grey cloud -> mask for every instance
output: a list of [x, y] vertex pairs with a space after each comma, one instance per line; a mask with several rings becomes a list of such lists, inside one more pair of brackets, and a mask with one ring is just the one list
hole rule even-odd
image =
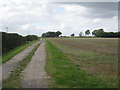
[[88, 11], [86, 16], [85, 14], [84, 17], [99, 18], [111, 18], [115, 16], [117, 16], [118, 8], [118, 2], [55, 2], [58, 4], [67, 4], [74, 5], [78, 5], [88, 8], [89, 12]]

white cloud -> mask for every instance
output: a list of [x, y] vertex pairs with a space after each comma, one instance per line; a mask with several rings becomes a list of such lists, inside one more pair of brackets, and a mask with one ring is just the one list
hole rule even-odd
[[92, 21], [96, 23], [103, 21], [99, 18], [97, 18]]
[[113, 19], [117, 19], [116, 15], [115, 17], [114, 15]]
[[21, 28], [23, 30], [27, 30], [31, 27], [30, 26], [29, 24], [24, 24], [26, 25], [22, 25]]
[[69, 4], [58, 4], [46, 2], [39, 2], [41, 1], [36, 2], [33, 0], [27, 1], [29, 0], [11, 0], [11, 2], [7, 1], [0, 0], [1, 4], [0, 2], [0, 21], [3, 21], [0, 23], [0, 27], [3, 23], [3, 27], [9, 27], [9, 32], [17, 32], [21, 34], [26, 35], [27, 35], [29, 31], [32, 34], [36, 34], [40, 36], [43, 32], [50, 31], [55, 31], [59, 30], [63, 32], [63, 35], [70, 35], [71, 33], [75, 33], [77, 36], [82, 30], [83, 32], [87, 29], [93, 30], [97, 28], [105, 28], [107, 32], [108, 31], [113, 31], [111, 30], [117, 31], [117, 15], [112, 18], [93, 18], [91, 13], [90, 15], [90, 9], [87, 7], [76, 4], [73, 5]]

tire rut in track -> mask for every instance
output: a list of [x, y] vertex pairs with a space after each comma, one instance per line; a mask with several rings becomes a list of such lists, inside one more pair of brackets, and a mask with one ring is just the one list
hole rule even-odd
[[24, 59], [34, 48], [34, 47], [40, 43], [40, 41], [30, 46], [16, 55], [8, 61], [6, 63], [2, 64], [2, 78], [3, 80], [9, 77], [10, 73], [17, 67], [18, 63]]
[[23, 88], [47, 88], [48, 86], [45, 80], [46, 76], [47, 77], [46, 73], [44, 69], [46, 57], [45, 46], [45, 42], [43, 41], [41, 41], [41, 45], [39, 47], [36, 51], [30, 62], [26, 68], [23, 72], [23, 80], [22, 84]]

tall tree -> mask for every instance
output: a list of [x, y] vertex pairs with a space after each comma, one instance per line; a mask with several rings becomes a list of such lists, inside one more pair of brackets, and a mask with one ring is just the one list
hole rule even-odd
[[81, 31], [79, 34], [79, 37], [82, 37], [83, 35], [83, 33]]
[[59, 37], [59, 35], [63, 34], [59, 31], [56, 32], [47, 32], [42, 34], [42, 37]]
[[58, 32], [55, 32], [55, 34], [57, 37], [62, 34], [60, 31], [56, 31]]
[[92, 33], [92, 35], [94, 35], [98, 37], [100, 37], [104, 34], [104, 30], [102, 29], [97, 29], [99, 30], [94, 30]]
[[74, 33], [70, 35], [73, 37], [76, 35]]
[[85, 35], [89, 35], [90, 34], [90, 30], [86, 30], [85, 33]]

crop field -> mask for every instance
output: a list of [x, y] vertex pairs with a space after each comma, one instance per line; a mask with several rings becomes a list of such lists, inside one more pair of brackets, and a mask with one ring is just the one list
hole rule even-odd
[[92, 88], [96, 87], [98, 88], [102, 87], [113, 88], [118, 87], [118, 77], [117, 79], [118, 71], [118, 39], [110, 38], [50, 38], [46, 39], [47, 43], [46, 47], [47, 55], [46, 69], [47, 73], [51, 76], [50, 82], [54, 82], [51, 85], [51, 87], [73, 87]]

